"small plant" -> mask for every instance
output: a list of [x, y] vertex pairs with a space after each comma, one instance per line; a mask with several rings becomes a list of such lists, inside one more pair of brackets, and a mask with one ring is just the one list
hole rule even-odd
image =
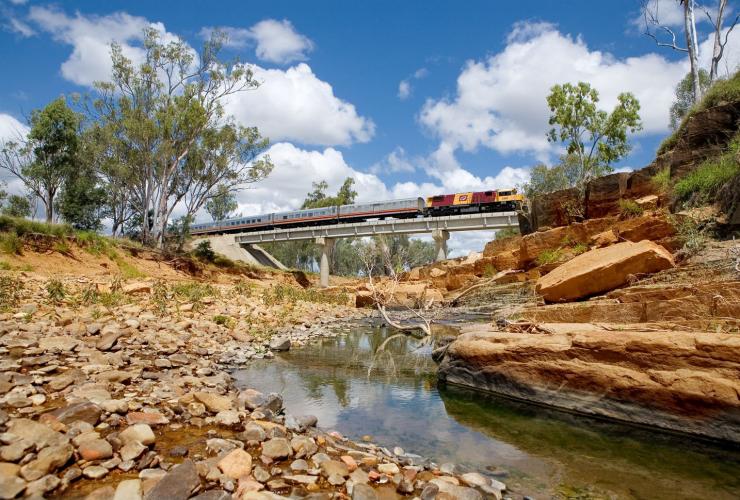
[[589, 250], [589, 246], [584, 243], [576, 243], [571, 249], [572, 253], [577, 256], [586, 252]]
[[231, 317], [224, 315], [216, 315], [212, 318], [214, 322], [219, 325], [224, 326], [230, 329], [234, 328], [236, 321]]
[[88, 305], [93, 304], [98, 302], [99, 298], [99, 293], [95, 284], [90, 284], [83, 289], [81, 293], [80, 300], [81, 304]]
[[663, 193], [668, 193], [670, 189], [670, 167], [665, 167], [653, 176], [651, 180], [654, 186], [658, 192]]
[[54, 303], [60, 303], [65, 299], [67, 292], [64, 285], [60, 280], [56, 279], [50, 279], [47, 283], [45, 288], [47, 293], [47, 298], [49, 302]]
[[682, 248], [678, 252], [679, 258], [687, 259], [701, 252], [706, 246], [708, 239], [705, 231], [701, 230], [698, 224], [693, 220], [689, 218], [685, 218], [677, 220], [675, 218], [672, 222], [676, 229], [678, 235], [683, 244]]
[[620, 199], [619, 204], [620, 216], [627, 218], [632, 218], [641, 216], [644, 212], [643, 208], [633, 200], [627, 199]]
[[67, 241], [65, 240], [60, 240], [56, 242], [55, 241], [53, 248], [54, 252], [60, 253], [64, 255], [70, 255], [71, 253], [71, 248]]
[[676, 182], [673, 188], [673, 195], [677, 201], [694, 205], [700, 205], [714, 202], [714, 198], [722, 186], [740, 174], [740, 167], [735, 156], [740, 152], [740, 141], [736, 138], [731, 144], [728, 152], [716, 158], [706, 161]]
[[119, 256], [117, 259], [114, 259], [120, 271], [123, 278], [128, 279], [132, 279], [144, 277], [145, 275], [133, 265], [127, 262]]
[[212, 250], [210, 241], [206, 240], [201, 240], [196, 246], [194, 251], [194, 255], [200, 259], [209, 262], [213, 262], [216, 255], [214, 251]]
[[243, 281], [239, 281], [234, 285], [233, 292], [235, 296], [251, 297], [253, 294], [255, 288], [253, 284], [248, 282]]
[[12, 266], [8, 263], [4, 261], [0, 261], [0, 270], [11, 270], [12, 268]]
[[181, 283], [177, 283], [172, 287], [172, 291], [176, 297], [194, 304], [194, 305], [200, 302], [204, 298], [209, 296], [214, 297], [220, 295], [214, 287], [209, 284], [205, 284], [197, 282], [183, 282]]
[[346, 293], [331, 293], [321, 292], [316, 289], [311, 288], [307, 289], [301, 289], [282, 284], [276, 284], [265, 291], [262, 297], [264, 303], [269, 306], [280, 304], [289, 304], [294, 305], [299, 301], [315, 303], [345, 305], [348, 301], [348, 297]]
[[166, 283], [162, 280], [158, 280], [153, 283], [151, 298], [153, 304], [156, 312], [161, 316], [165, 315], [169, 299], [169, 295]]
[[491, 264], [487, 264], [484, 269], [483, 276], [486, 278], [491, 278], [496, 275], [497, 271], [497, 269]]
[[558, 248], [554, 250], [545, 250], [540, 253], [536, 259], [536, 263], [541, 266], [558, 262], [562, 257], [562, 250]]
[[21, 255], [23, 248], [23, 243], [22, 238], [15, 233], [9, 232], [10, 233], [0, 234], [0, 251], [1, 251], [7, 254], [12, 254]]
[[98, 295], [98, 303], [109, 311], [115, 307], [119, 306], [124, 302], [126, 297], [119, 291], [113, 291], [109, 292], [103, 292]]
[[10, 310], [18, 305], [20, 301], [22, 292], [24, 285], [22, 281], [16, 277], [12, 276], [0, 276], [0, 311], [6, 311]]

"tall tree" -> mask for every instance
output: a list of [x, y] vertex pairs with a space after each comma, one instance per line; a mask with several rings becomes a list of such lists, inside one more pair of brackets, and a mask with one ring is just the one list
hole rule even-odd
[[724, 29], [724, 19], [728, 2], [727, 0], [717, 0], [717, 7], [713, 15], [709, 8], [703, 6], [702, 8], [709, 21], [712, 26], [714, 32], [713, 37], [713, 51], [710, 66], [709, 79], [710, 83], [717, 79], [719, 64], [724, 54], [724, 51], [730, 35], [740, 19], [740, 14], [737, 14], [734, 19], [730, 24], [728, 28]]
[[230, 218], [231, 214], [239, 207], [234, 194], [227, 186], [219, 185], [216, 190], [215, 194], [206, 202], [205, 207], [206, 210], [214, 221], [218, 221]]
[[[251, 158], [267, 146], [254, 128], [248, 133], [234, 129], [224, 112], [223, 103], [229, 95], [259, 87], [251, 70], [237, 61], [224, 61], [219, 57], [227, 38], [223, 32], [214, 31], [198, 55], [182, 40], [163, 41], [158, 30], [150, 28], [145, 31], [142, 64], [136, 65], [123, 54], [120, 46], [112, 44], [111, 55], [113, 66], [112, 81], [97, 83], [98, 97], [90, 108], [125, 152], [126, 177], [131, 179], [132, 193], [131, 202], [142, 221], [141, 233], [146, 241], [162, 245], [167, 222], [174, 208], [189, 192], [187, 187], [199, 182], [202, 188], [191, 200], [190, 207], [199, 207], [207, 201], [210, 190], [220, 183], [204, 170], [215, 165], [203, 160], [203, 152], [209, 149], [209, 141], [230, 137], [226, 145], [238, 154], [227, 154], [231, 171], [236, 164], [235, 159], [243, 160], [243, 145], [249, 145]], [[216, 143], [217, 150], [224, 144]]]
[[46, 222], [54, 222], [56, 198], [66, 178], [76, 166], [80, 117], [69, 108], [64, 98], [60, 97], [42, 109], [33, 111], [30, 118], [31, 129], [26, 138], [20, 136], [17, 141], [8, 141], [0, 146], [0, 167], [8, 171], [23, 182], [26, 188], [41, 200], [45, 208]]
[[575, 182], [583, 201], [587, 183], [602, 172], [611, 172], [611, 165], [626, 155], [631, 149], [626, 135], [642, 129], [639, 113], [639, 101], [630, 93], [620, 93], [617, 99], [617, 104], [611, 113], [598, 109], [599, 96], [597, 91], [584, 81], [574, 85], [569, 83], [554, 86], [546, 99], [551, 112], [549, 123], [552, 127], [547, 135], [549, 142], [563, 142], [569, 158], [573, 158], [575, 170], [574, 174]]
[[[683, 119], [694, 104], [693, 83], [693, 75], [688, 73], [677, 85], [675, 91], [676, 99], [670, 109], [670, 125], [673, 130], [677, 130]], [[709, 73], [702, 68], [699, 72], [699, 79], [701, 91], [704, 94], [710, 85]]]
[[32, 212], [31, 203], [29, 198], [21, 195], [13, 194], [8, 197], [2, 208], [2, 214], [15, 217], [30, 217]]

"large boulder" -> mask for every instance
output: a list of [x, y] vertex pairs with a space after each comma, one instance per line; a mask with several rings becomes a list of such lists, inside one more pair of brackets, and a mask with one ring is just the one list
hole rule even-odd
[[548, 302], [566, 302], [610, 291], [627, 283], [631, 275], [648, 274], [673, 267], [674, 263], [673, 257], [665, 248], [650, 241], [645, 240], [638, 243], [625, 242], [587, 252], [576, 257], [539, 279], [535, 289]]

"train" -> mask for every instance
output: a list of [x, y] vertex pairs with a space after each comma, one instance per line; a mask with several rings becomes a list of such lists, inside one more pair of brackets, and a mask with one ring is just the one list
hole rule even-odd
[[487, 212], [500, 212], [520, 209], [525, 202], [524, 197], [513, 188], [509, 189], [459, 193], [384, 201], [288, 211], [259, 215], [237, 217], [214, 222], [193, 224], [190, 228], [190, 235], [200, 235], [212, 233], [241, 232], [341, 223], [360, 222], [374, 219], [432, 217]]

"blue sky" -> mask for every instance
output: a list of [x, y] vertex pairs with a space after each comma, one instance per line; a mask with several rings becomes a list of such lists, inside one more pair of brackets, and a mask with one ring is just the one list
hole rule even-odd
[[[648, 164], [667, 129], [673, 87], [688, 69], [681, 54], [659, 48], [641, 32], [639, 0], [610, 1], [448, 2], [439, 1], [375, 2], [234, 1], [204, 2], [75, 1], [51, 3], [31, 0], [0, 0], [0, 54], [7, 72], [0, 82], [0, 136], [19, 128], [28, 112], [61, 94], [89, 91], [91, 82], [107, 75], [107, 45], [115, 39], [135, 60], [143, 27], [153, 22], [167, 36], [180, 36], [197, 49], [209, 27], [228, 27], [233, 42], [226, 52], [254, 65], [257, 77], [264, 83], [258, 90], [228, 103], [227, 110], [246, 125], [257, 125], [272, 141], [271, 156], [277, 167], [271, 180], [239, 197], [242, 212], [269, 211], [297, 206], [314, 181], [326, 179], [333, 189], [348, 175], [355, 177], [362, 200], [411, 196], [517, 184], [527, 179], [528, 168], [539, 161], [553, 162], [558, 149], [544, 140], [548, 114], [544, 97], [555, 82], [587, 80], [599, 90], [608, 109], [621, 91], [632, 91], [641, 100], [645, 130], [633, 138], [634, 152], [617, 167], [638, 168]], [[677, 24], [675, 1], [661, 0], [659, 5], [665, 24]], [[465, 250], [474, 246], [469, 237], [451, 245]], [[735, 41], [729, 45], [728, 64], [736, 64]], [[708, 47], [706, 26], [699, 24], [702, 46]]]

